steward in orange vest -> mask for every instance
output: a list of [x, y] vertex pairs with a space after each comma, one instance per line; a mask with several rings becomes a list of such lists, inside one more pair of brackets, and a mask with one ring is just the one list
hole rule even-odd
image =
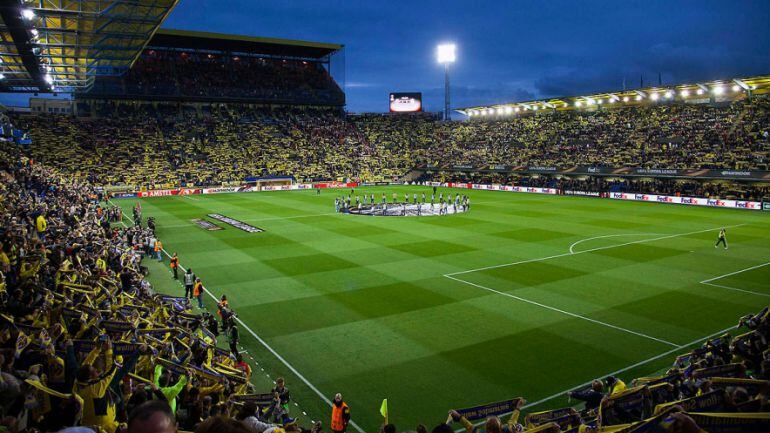
[[[170, 266], [173, 272], [174, 279], [178, 279], [178, 272], [179, 260], [177, 256], [177, 253], [174, 253], [170, 260]], [[156, 245], [157, 247], [157, 242]]]
[[332, 406], [332, 413], [330, 426], [332, 431], [336, 433], [341, 433], [346, 431], [350, 418], [350, 410], [347, 404], [343, 401], [341, 393], [336, 393]]
[[158, 261], [162, 261], [162, 256], [161, 256], [163, 248], [162, 243], [159, 239], [157, 241], [156, 239], [154, 250], [156, 254], [156, 257]]

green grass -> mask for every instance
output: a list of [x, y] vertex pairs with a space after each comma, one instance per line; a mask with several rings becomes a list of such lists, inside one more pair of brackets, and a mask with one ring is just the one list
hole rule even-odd
[[[590, 380], [635, 365], [619, 375], [628, 380], [664, 369], [690, 343], [735, 324], [740, 316], [766, 306], [770, 292], [770, 265], [711, 281], [720, 287], [699, 282], [770, 261], [770, 213], [500, 192], [457, 190], [470, 195], [473, 209], [467, 214], [423, 218], [374, 217], [332, 214], [335, 191], [300, 191], [143, 199], [144, 216], [155, 216], [166, 250], [179, 253], [183, 267], [191, 267], [215, 296], [226, 294], [242, 320], [327, 397], [341, 391], [352, 408], [353, 418], [365, 431], [375, 431], [381, 420], [378, 411], [382, 398], [388, 397], [392, 422], [405, 431], [420, 422], [431, 426], [444, 419], [447, 410], [521, 396], [534, 403]], [[271, 378], [285, 375], [301, 411], [328, 424], [329, 407], [279, 360], [242, 329], [243, 344], [257, 363], [258, 386], [269, 387]], [[252, 235], [218, 222], [225, 230], [206, 232], [189, 221], [215, 211], [267, 230]], [[729, 251], [713, 248], [719, 226], [737, 226], [728, 229]], [[421, 187], [365, 188], [379, 198], [383, 192], [429, 192]], [[157, 287], [173, 291], [167, 270], [150, 274]], [[567, 401], [557, 396], [537, 408], [557, 408]], [[451, 275], [457, 272], [515, 262], [523, 263]], [[134, 200], [119, 202], [128, 211]]]

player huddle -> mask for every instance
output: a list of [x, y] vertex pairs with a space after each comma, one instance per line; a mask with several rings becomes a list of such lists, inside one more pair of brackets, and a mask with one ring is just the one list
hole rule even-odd
[[470, 198], [466, 195], [447, 193], [446, 197], [442, 191], [436, 195], [435, 188], [429, 198], [425, 192], [418, 194], [413, 192], [410, 198], [409, 193], [404, 193], [403, 201], [399, 201], [399, 195], [394, 191], [389, 202], [386, 193], [382, 193], [379, 201], [374, 193], [359, 195], [353, 189], [347, 196], [335, 197], [335, 211], [339, 213], [360, 213], [364, 210], [371, 214], [379, 212], [384, 216], [388, 211], [399, 210], [404, 217], [410, 211], [416, 211], [416, 215], [421, 216], [424, 212], [428, 212], [432, 215], [436, 214], [443, 215], [450, 213], [467, 212], [470, 207]]

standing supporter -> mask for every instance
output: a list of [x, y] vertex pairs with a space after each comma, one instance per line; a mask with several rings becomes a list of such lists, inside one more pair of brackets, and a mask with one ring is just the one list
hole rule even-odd
[[593, 380], [590, 389], [579, 391], [568, 392], [568, 397], [577, 399], [585, 402], [585, 408], [588, 412], [597, 409], [605, 396], [603, 392], [603, 383], [599, 380]]
[[38, 236], [40, 240], [45, 241], [45, 236], [48, 224], [47, 223], [44, 212], [41, 212], [36, 218], [35, 222], [36, 230]]
[[177, 425], [174, 413], [169, 405], [165, 401], [153, 400], [142, 404], [129, 414], [127, 433], [177, 433]]

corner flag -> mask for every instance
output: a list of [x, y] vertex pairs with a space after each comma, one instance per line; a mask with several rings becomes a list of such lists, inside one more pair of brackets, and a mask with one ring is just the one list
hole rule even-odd
[[387, 398], [383, 399], [380, 410], [380, 414], [384, 417], [384, 423], [388, 425], [388, 403]]

